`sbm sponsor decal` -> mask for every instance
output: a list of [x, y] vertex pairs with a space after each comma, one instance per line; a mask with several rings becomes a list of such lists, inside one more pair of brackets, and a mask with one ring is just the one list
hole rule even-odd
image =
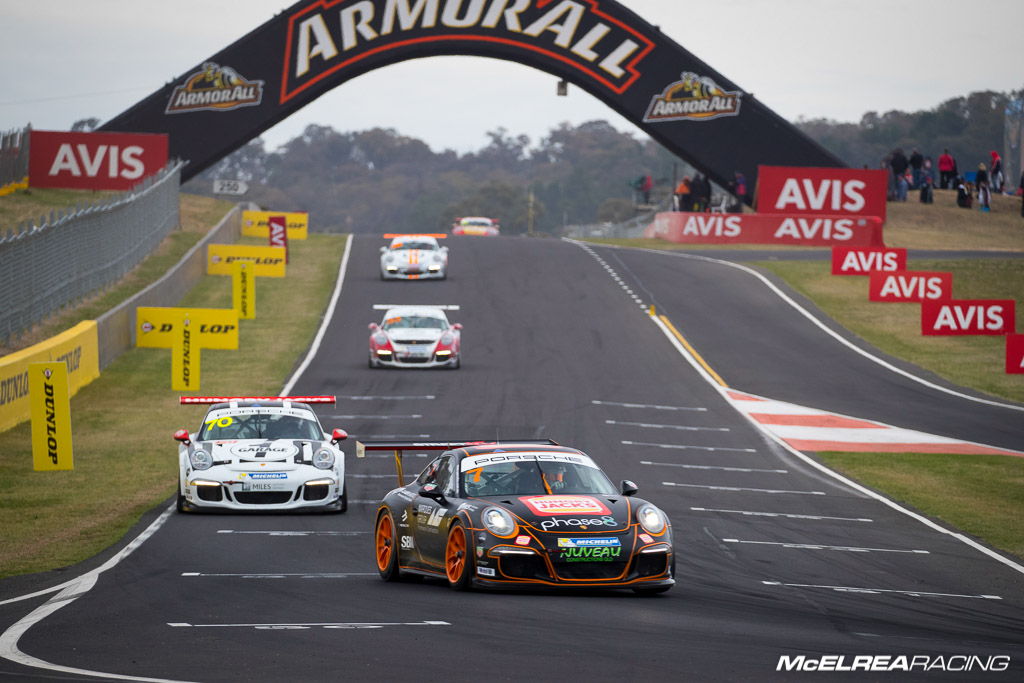
[[739, 115], [742, 93], [738, 91], [728, 91], [719, 86], [712, 78], [688, 71], [683, 71], [679, 80], [670, 84], [659, 94], [653, 97], [643, 120], [649, 122], [688, 120], [709, 120], [722, 117], [735, 116]]
[[175, 87], [164, 113], [170, 114], [185, 113], [197, 111], [228, 111], [240, 108], [259, 105], [262, 101], [264, 80], [248, 80], [231, 67], [218, 65], [212, 62], [205, 62], [200, 71], [195, 72], [186, 77], [185, 84]]

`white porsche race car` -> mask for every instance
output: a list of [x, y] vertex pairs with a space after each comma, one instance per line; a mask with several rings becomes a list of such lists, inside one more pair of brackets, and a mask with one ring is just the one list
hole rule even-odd
[[210, 404], [198, 433], [182, 429], [173, 436], [179, 443], [179, 469], [176, 510], [183, 512], [195, 510], [262, 511], [315, 509], [343, 513], [347, 508], [344, 454], [337, 445], [348, 436], [343, 429], [335, 429], [327, 435], [309, 403], [335, 403], [333, 395], [312, 397], [180, 397], [181, 405]]
[[414, 367], [421, 368], [444, 367], [455, 369], [461, 366], [461, 323], [450, 324], [444, 310], [458, 310], [459, 306], [411, 306], [375, 305], [374, 310], [385, 310], [382, 323], [369, 323], [370, 330], [368, 363], [370, 368], [389, 367]]
[[447, 274], [448, 260], [448, 248], [439, 245], [436, 235], [394, 235], [390, 245], [381, 247], [380, 268], [381, 279], [445, 279]]

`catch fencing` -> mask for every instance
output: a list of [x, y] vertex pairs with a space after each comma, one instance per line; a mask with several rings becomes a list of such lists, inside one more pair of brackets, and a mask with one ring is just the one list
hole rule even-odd
[[0, 132], [0, 190], [8, 186], [20, 184], [27, 178], [29, 169], [29, 147], [28, 143], [30, 128], [26, 127], [25, 129]]
[[63, 213], [54, 212], [38, 224], [25, 223], [13, 230], [0, 228], [0, 295], [4, 304], [0, 307], [0, 339], [6, 343], [65, 306], [91, 295], [121, 278], [153, 251], [167, 235], [179, 225], [179, 193], [182, 162], [175, 162], [110, 203], [73, 208]]

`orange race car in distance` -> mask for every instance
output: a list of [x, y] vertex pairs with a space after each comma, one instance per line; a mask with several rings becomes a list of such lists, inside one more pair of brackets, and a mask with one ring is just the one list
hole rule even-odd
[[451, 230], [452, 235], [498, 236], [500, 233], [500, 226], [497, 219], [482, 217], [463, 217], [456, 220]]
[[408, 573], [444, 578], [453, 589], [539, 587], [629, 588], [638, 593], [660, 593], [673, 587], [675, 566], [671, 525], [666, 515], [652, 504], [634, 497], [636, 485], [624, 480], [618, 490], [591, 458], [582, 452], [547, 440], [504, 442], [367, 442], [357, 444], [357, 457], [369, 450], [395, 451], [400, 479], [402, 450], [443, 450], [413, 482], [388, 492], [378, 507], [374, 532], [377, 569], [384, 580], [393, 581]]

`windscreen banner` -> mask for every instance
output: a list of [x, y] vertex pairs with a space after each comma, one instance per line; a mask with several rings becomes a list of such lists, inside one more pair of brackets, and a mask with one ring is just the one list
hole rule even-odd
[[814, 214], [837, 215], [846, 214], [865, 217], [873, 216], [885, 221], [888, 180], [888, 172], [884, 170], [802, 167], [788, 167], [760, 165], [757, 180], [755, 207], [758, 213], [796, 215]]
[[31, 130], [30, 138], [29, 187], [121, 191], [128, 190], [144, 179], [155, 174], [165, 167], [168, 161], [169, 140], [167, 134], [153, 134], [98, 132], [62, 132]]
[[644, 232], [645, 237], [658, 238], [677, 243], [706, 244], [754, 244], [829, 247], [837, 245], [871, 247], [882, 246], [882, 220], [876, 217], [854, 217], [834, 215], [819, 215], [811, 216], [669, 212], [657, 214], [654, 221]]

